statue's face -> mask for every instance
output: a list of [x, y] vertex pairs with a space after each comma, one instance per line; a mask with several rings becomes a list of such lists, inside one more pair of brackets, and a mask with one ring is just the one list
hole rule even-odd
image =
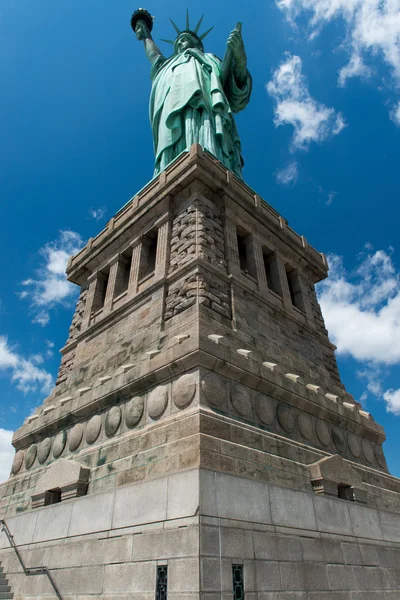
[[189, 48], [194, 48], [198, 47], [198, 43], [196, 39], [188, 33], [185, 33], [181, 35], [176, 43], [176, 49], [178, 53], [182, 53], [183, 52]]

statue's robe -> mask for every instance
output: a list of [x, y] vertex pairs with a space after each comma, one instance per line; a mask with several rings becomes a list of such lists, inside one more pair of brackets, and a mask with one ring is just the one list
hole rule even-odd
[[220, 160], [223, 164], [240, 178], [243, 164], [240, 142], [233, 115], [246, 107], [251, 95], [252, 80], [248, 71], [243, 86], [239, 87], [232, 72], [228, 76], [224, 86], [221, 81], [221, 69], [222, 61], [216, 56], [191, 48], [168, 59], [160, 55], [152, 66], [151, 77], [153, 81], [150, 102], [150, 119], [153, 132], [155, 157], [155, 176], [159, 173], [182, 152], [189, 149], [192, 144], [197, 143]]

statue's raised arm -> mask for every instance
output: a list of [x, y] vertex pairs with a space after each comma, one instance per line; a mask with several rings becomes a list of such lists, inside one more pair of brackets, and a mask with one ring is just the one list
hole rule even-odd
[[203, 40], [213, 27], [201, 35], [200, 30], [203, 16], [194, 29], [190, 28], [189, 15], [186, 16], [186, 26], [182, 30], [171, 20], [178, 37], [174, 40], [163, 40], [173, 46], [174, 52], [170, 58], [164, 57], [150, 35], [153, 23], [151, 15], [142, 8], [134, 13], [131, 23], [138, 39], [144, 41], [146, 53], [152, 64], [151, 72], [152, 86], [150, 101], [150, 118], [153, 134], [155, 157], [155, 175], [159, 174], [182, 152], [190, 149], [191, 144], [198, 143], [242, 179], [243, 160], [241, 154], [241, 146], [235, 123], [233, 114], [245, 108], [250, 99], [252, 84], [251, 77], [247, 69], [247, 60], [242, 37], [240, 23], [228, 37], [226, 54], [223, 61], [213, 54], [204, 52]]

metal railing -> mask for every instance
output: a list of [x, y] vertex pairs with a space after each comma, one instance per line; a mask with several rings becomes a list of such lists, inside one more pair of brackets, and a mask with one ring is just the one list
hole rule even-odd
[[6, 520], [0, 520], [0, 532], [4, 532], [10, 544], [14, 551], [23, 570], [25, 575], [28, 576], [46, 575], [56, 594], [59, 600], [63, 600], [62, 596], [49, 570], [46, 566], [32, 567], [27, 568], [24, 562], [12, 535], [5, 521]]

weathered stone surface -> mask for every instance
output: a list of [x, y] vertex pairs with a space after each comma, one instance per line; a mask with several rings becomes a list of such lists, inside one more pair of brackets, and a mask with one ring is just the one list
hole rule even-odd
[[68, 435], [68, 446], [70, 451], [72, 452], [76, 451], [79, 447], [81, 443], [83, 436], [83, 426], [80, 422], [71, 429]]
[[165, 386], [159, 386], [151, 391], [148, 397], [147, 404], [147, 408], [149, 416], [153, 419], [157, 419], [163, 414], [166, 409], [168, 402], [168, 388]]
[[196, 391], [196, 374], [187, 374], [181, 376], [178, 380], [174, 381], [172, 387], [172, 396], [174, 404], [179, 408], [184, 408], [190, 404], [194, 398]]
[[89, 444], [93, 444], [97, 439], [100, 433], [102, 424], [102, 419], [100, 415], [96, 415], [90, 419], [87, 425], [86, 430], [86, 442]]
[[351, 453], [355, 458], [359, 458], [361, 454], [361, 446], [358, 437], [353, 434], [349, 434], [348, 439], [348, 445]]
[[273, 399], [270, 397], [263, 394], [257, 394], [255, 398], [255, 409], [258, 417], [262, 423], [266, 425], [270, 425], [273, 423], [275, 415]]
[[294, 419], [294, 413], [293, 409], [289, 406], [285, 404], [279, 404], [277, 408], [277, 416], [279, 423], [283, 430], [289, 433], [293, 432], [295, 424]]
[[134, 428], [139, 422], [143, 414], [144, 406], [144, 399], [140, 396], [136, 396], [129, 401], [125, 406], [124, 414], [125, 416], [125, 422], [126, 426], [130, 429]]
[[41, 442], [38, 447], [38, 461], [41, 465], [45, 462], [48, 457], [50, 453], [52, 442], [51, 438], [47, 438]]
[[250, 418], [252, 414], [252, 407], [250, 391], [246, 387], [236, 384], [232, 386], [230, 395], [231, 401], [234, 408], [239, 415], [245, 418]]
[[306, 440], [311, 441], [314, 437], [314, 432], [313, 421], [311, 417], [304, 413], [300, 413], [297, 420], [299, 430], [301, 434]]
[[28, 450], [25, 457], [25, 468], [30, 469], [34, 463], [36, 458], [37, 452], [37, 445], [33, 444]]
[[333, 426], [332, 431], [332, 437], [334, 444], [339, 451], [339, 452], [343, 453], [345, 451], [346, 447], [346, 441], [344, 436], [342, 432], [339, 428]]
[[376, 446], [375, 451], [375, 457], [378, 463], [381, 467], [385, 469], [387, 467], [386, 462], [386, 460], [382, 449], [380, 446]]
[[105, 432], [107, 437], [112, 437], [117, 431], [120, 425], [122, 416], [121, 409], [119, 406], [113, 406], [107, 413], [105, 419]]
[[216, 374], [212, 373], [206, 373], [203, 377], [201, 385], [202, 385], [202, 390], [208, 402], [213, 406], [220, 408], [224, 407], [226, 403], [226, 383], [221, 377]]
[[12, 472], [15, 476], [20, 470], [22, 466], [24, 459], [24, 451], [20, 450], [15, 454], [12, 465]]
[[58, 458], [62, 453], [64, 450], [66, 443], [67, 438], [67, 434], [65, 430], [57, 434], [54, 440], [53, 447], [53, 454], [54, 458]]
[[362, 450], [364, 458], [370, 463], [374, 463], [374, 455], [371, 444], [369, 440], [364, 439], [362, 442]]
[[316, 426], [316, 431], [318, 438], [322, 445], [327, 446], [329, 445], [330, 441], [331, 438], [329, 429], [327, 425], [324, 421], [320, 420], [318, 420]]

